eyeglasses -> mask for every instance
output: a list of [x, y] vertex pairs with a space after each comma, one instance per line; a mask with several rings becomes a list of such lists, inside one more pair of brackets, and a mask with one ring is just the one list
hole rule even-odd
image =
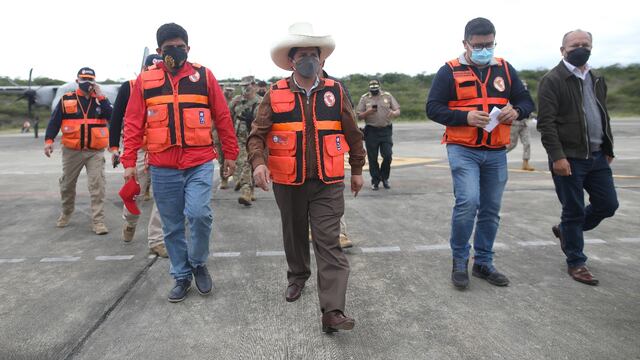
[[495, 42], [486, 43], [476, 44], [472, 44], [468, 42], [467, 43], [473, 50], [480, 51], [484, 49], [490, 50], [494, 49], [497, 45], [497, 43]]

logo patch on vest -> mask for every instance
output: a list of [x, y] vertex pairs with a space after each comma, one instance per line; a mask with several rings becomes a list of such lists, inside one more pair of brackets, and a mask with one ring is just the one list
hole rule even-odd
[[70, 130], [74, 130], [69, 126], [64, 126], [63, 128], [63, 132], [66, 133], [72, 131]]
[[493, 85], [495, 89], [501, 92], [505, 91], [505, 87], [506, 88], [504, 79], [501, 77], [499, 76], [494, 79]]
[[334, 94], [331, 92], [326, 92], [324, 95], [324, 103], [329, 107], [333, 107], [335, 104], [336, 100]]
[[96, 110], [95, 110], [97, 114], [101, 114], [101, 107], [97, 106], [99, 107], [96, 107]]
[[287, 144], [287, 142], [288, 142], [286, 137], [282, 137], [277, 135], [273, 135], [272, 138], [272, 142], [276, 144]]
[[204, 111], [199, 111], [199, 123], [202, 125], [206, 124], [205, 123], [205, 116]]
[[156, 111], [152, 109], [148, 109], [147, 112], [147, 117], [151, 117], [155, 115]]
[[195, 83], [196, 82], [200, 79], [200, 75], [199, 72], [196, 71], [195, 73], [189, 76], [189, 79], [193, 82]]
[[336, 136], [335, 140], [336, 142], [336, 148], [338, 151], [342, 151], [342, 148], [340, 138], [339, 136]]

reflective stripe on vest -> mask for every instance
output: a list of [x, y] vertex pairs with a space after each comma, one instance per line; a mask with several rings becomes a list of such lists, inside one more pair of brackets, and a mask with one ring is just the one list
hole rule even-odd
[[[455, 89], [455, 99], [448, 102], [449, 109], [464, 111], [483, 111], [488, 113], [495, 107], [501, 108], [508, 104], [511, 91], [511, 79], [507, 63], [502, 59], [498, 59], [498, 64], [487, 67], [487, 73], [484, 83], [480, 80], [469, 66], [461, 64], [457, 58], [448, 62], [447, 65], [452, 69]], [[444, 143], [451, 143], [474, 147], [502, 148], [510, 143], [510, 125], [500, 124], [491, 132], [486, 132], [481, 128], [470, 126], [447, 126], [442, 141]]]
[[[273, 124], [266, 140], [269, 151], [268, 164], [272, 179], [276, 183], [290, 185], [299, 185], [305, 182], [307, 165], [306, 156], [308, 139], [306, 133], [306, 120], [302, 104], [302, 95], [291, 91], [287, 79], [282, 79], [272, 85], [270, 93], [271, 99], [272, 120]], [[318, 176], [321, 181], [328, 184], [340, 182], [344, 180], [344, 155], [350, 148], [342, 131], [341, 120], [343, 95], [341, 87], [334, 80], [324, 79], [324, 88], [313, 93], [310, 100], [311, 104], [314, 128], [316, 158], [318, 162]]]
[[98, 104], [95, 97], [90, 98], [88, 107], [84, 109], [75, 91], [64, 94], [61, 100], [62, 108], [62, 114], [61, 129], [62, 135], [61, 142], [65, 147], [76, 150], [92, 149], [93, 150], [101, 150], [108, 147], [109, 139], [109, 134], [107, 124], [107, 119], [103, 118]]
[[154, 65], [150, 67], [141, 75], [144, 98], [147, 110], [145, 135], [146, 134], [148, 152], [161, 152], [173, 146], [188, 147], [204, 147], [213, 145], [212, 130], [213, 126], [209, 101], [206, 68], [192, 63], [195, 73], [180, 79], [174, 88], [170, 75], [163, 70]]

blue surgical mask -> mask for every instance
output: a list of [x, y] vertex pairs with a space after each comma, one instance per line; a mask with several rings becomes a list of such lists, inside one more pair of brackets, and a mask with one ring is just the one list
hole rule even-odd
[[492, 58], [494, 53], [494, 49], [490, 49], [484, 48], [482, 50], [478, 50], [472, 49], [471, 57], [471, 61], [476, 64], [479, 65], [485, 65], [489, 64]]

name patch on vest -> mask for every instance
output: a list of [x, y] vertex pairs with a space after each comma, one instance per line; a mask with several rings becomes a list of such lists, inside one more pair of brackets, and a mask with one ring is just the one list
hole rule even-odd
[[336, 100], [334, 94], [330, 92], [326, 92], [324, 95], [324, 100], [325, 104], [329, 107], [333, 107], [335, 104]]
[[504, 79], [501, 77], [499, 76], [494, 79], [493, 85], [495, 89], [501, 92], [503, 92], [505, 89], [506, 88]]
[[280, 144], [287, 144], [288, 141], [286, 137], [281, 137], [277, 135], [273, 135], [272, 140], [273, 143]]
[[190, 81], [195, 82], [196, 82], [200, 79], [200, 75], [199, 72], [196, 71], [195, 73], [189, 76]]
[[199, 111], [199, 123], [202, 125], [206, 124], [205, 123], [205, 116], [204, 111]]
[[342, 148], [340, 138], [341, 137], [337, 136], [335, 138], [336, 144], [336, 148], [338, 151], [342, 151]]

